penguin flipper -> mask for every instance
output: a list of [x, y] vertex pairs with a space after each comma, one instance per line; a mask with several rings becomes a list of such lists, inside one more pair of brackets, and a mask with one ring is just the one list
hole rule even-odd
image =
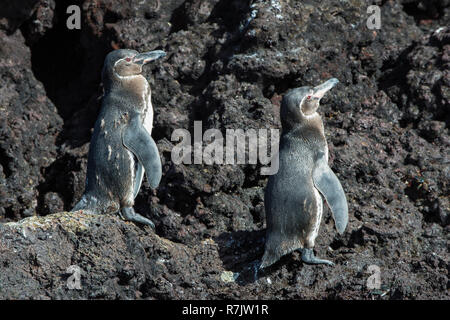
[[158, 150], [156, 144], [151, 136], [145, 128], [143, 127], [141, 118], [139, 115], [132, 117], [130, 121], [124, 130], [122, 137], [123, 144], [128, 149], [136, 156], [138, 160], [145, 170], [149, 183], [152, 188], [156, 188], [159, 184], [162, 174], [162, 166]]
[[321, 153], [313, 170], [313, 181], [315, 186], [325, 198], [332, 212], [336, 228], [341, 235], [344, 231], [348, 222], [348, 207], [346, 197], [343, 189], [337, 177], [328, 165], [327, 160], [324, 153]]

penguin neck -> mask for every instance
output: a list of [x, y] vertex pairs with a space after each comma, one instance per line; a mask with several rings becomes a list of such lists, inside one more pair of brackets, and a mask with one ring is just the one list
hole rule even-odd
[[316, 112], [313, 113], [309, 115], [306, 115], [301, 113], [297, 114], [294, 118], [288, 120], [282, 121], [282, 127], [284, 131], [289, 131], [296, 127], [300, 128], [304, 127], [315, 126], [322, 123], [320, 115]]
[[323, 133], [324, 131], [322, 120], [320, 116], [317, 112], [310, 115], [306, 115], [302, 114], [294, 121], [286, 121], [282, 123], [282, 135], [288, 134], [295, 131], [300, 132], [305, 131], [311, 131], [311, 130], [315, 131], [317, 130]]
[[309, 114], [303, 113], [301, 113], [302, 122], [307, 122], [319, 118], [317, 119], [321, 120], [321, 118], [317, 111], [313, 111], [315, 112]]
[[128, 76], [122, 76], [115, 74], [109, 82], [108, 90], [113, 90], [117, 89], [126, 91], [128, 95], [129, 94], [138, 99], [142, 99], [143, 97], [146, 102], [147, 97], [150, 93], [150, 87], [145, 77], [140, 74]]

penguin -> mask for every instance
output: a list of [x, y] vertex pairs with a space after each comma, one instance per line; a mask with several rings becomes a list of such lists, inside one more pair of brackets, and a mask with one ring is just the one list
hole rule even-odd
[[147, 63], [165, 56], [165, 52], [160, 50], [141, 53], [134, 50], [120, 49], [111, 52], [106, 56], [102, 72], [102, 79], [104, 90], [101, 109], [95, 124], [89, 150], [85, 188], [82, 198], [74, 207], [72, 211], [84, 210], [101, 214], [112, 213], [118, 213], [123, 219], [144, 224], [154, 228], [154, 223], [149, 219], [135, 212], [133, 208], [134, 201], [140, 189], [144, 173], [145, 172], [151, 188], [156, 188], [159, 184], [162, 174], [162, 168], [159, 153], [155, 142], [151, 136], [153, 121], [153, 108], [151, 102], [151, 90], [148, 82], [142, 74], [142, 67]]
[[265, 251], [259, 268], [269, 267], [283, 256], [298, 249], [302, 251], [302, 260], [309, 264], [321, 264], [334, 265], [331, 261], [320, 259], [314, 256], [313, 248], [317, 237], [322, 216], [323, 204], [321, 195], [325, 198], [331, 210], [338, 233], [343, 234], [348, 221], [348, 206], [344, 191], [338, 179], [328, 165], [328, 147], [324, 132], [324, 127], [320, 116], [317, 112], [320, 100], [326, 93], [340, 81], [333, 78], [316, 87], [301, 87], [290, 90], [282, 99], [280, 114], [282, 129], [279, 147], [279, 169], [277, 173], [269, 177], [264, 196], [267, 223]]

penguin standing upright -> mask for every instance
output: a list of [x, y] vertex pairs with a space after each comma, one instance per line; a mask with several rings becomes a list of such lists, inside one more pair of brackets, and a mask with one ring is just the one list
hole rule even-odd
[[165, 52], [158, 50], [139, 54], [136, 50], [119, 49], [109, 53], [105, 59], [102, 74], [102, 79], [105, 93], [103, 97], [101, 110], [95, 125], [89, 151], [85, 191], [81, 199], [71, 211], [84, 209], [97, 213], [110, 213], [119, 212], [123, 219], [145, 224], [154, 228], [153, 222], [137, 213], [133, 210], [134, 200], [138, 193], [141, 185], [144, 172], [146, 172], [147, 178], [151, 187], [156, 188], [159, 184], [162, 173], [161, 162], [156, 144], [151, 136], [153, 117], [150, 86], [142, 74], [142, 66], [149, 62], [165, 56]]
[[328, 165], [328, 148], [320, 115], [316, 112], [321, 98], [337, 83], [337, 79], [333, 78], [316, 87], [302, 87], [290, 90], [282, 99], [280, 115], [282, 124], [282, 132], [279, 148], [279, 171], [274, 175], [270, 176], [265, 192], [265, 203], [267, 226], [265, 250], [260, 267], [263, 268], [271, 265], [277, 261], [284, 255], [298, 249], [302, 249], [302, 259], [305, 263], [334, 265], [331, 261], [320, 259], [314, 256], [313, 249], [320, 225], [322, 214], [322, 200], [320, 193], [324, 196], [332, 212], [338, 232], [343, 234], [348, 221], [348, 210], [346, 198], [342, 187], [338, 179]]

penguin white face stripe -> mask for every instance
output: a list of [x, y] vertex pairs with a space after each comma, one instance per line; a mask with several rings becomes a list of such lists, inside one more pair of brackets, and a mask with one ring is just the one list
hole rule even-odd
[[127, 79], [132, 79], [137, 78], [143, 76], [140, 74], [135, 74], [127, 76], [122, 76], [118, 74], [115, 70], [117, 64], [122, 61], [126, 61], [127, 57], [125, 57], [123, 58], [118, 60], [114, 63], [113, 67], [113, 71], [116, 76], [120, 79], [126, 80]]
[[116, 73], [115, 74], [119, 79], [126, 80], [137, 78], [143, 76], [140, 74], [126, 76], [122, 76]]
[[302, 99], [299, 104], [299, 108], [300, 112], [304, 118], [305, 117], [306, 119], [310, 119], [315, 117], [319, 114], [316, 111], [309, 115], [305, 114], [302, 110], [302, 106], [306, 99], [313, 97], [313, 91], [311, 90], [308, 95], [305, 95]]

